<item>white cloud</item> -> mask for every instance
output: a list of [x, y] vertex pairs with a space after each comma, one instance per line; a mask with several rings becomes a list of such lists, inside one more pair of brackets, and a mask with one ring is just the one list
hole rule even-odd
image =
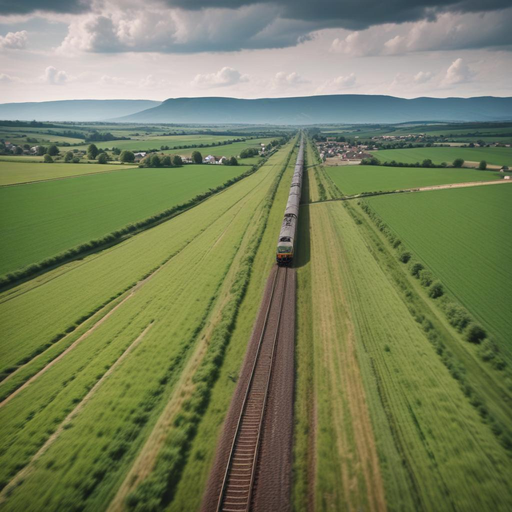
[[347, 75], [341, 75], [333, 79], [327, 81], [320, 85], [315, 92], [318, 94], [322, 94], [337, 93], [350, 89], [354, 88], [358, 86], [357, 82], [357, 78], [354, 72]]
[[190, 84], [199, 87], [206, 88], [230, 86], [242, 82], [248, 81], [248, 75], [243, 75], [237, 70], [230, 67], [224, 67], [216, 73], [197, 74]]
[[272, 88], [283, 88], [299, 86], [303, 84], [309, 83], [310, 82], [302, 77], [302, 76], [295, 72], [288, 73], [284, 72], [278, 72], [275, 76], [272, 82]]
[[52, 85], [62, 85], [66, 83], [69, 78], [68, 74], [64, 71], [59, 71], [53, 66], [48, 66], [45, 70], [44, 74], [41, 78], [43, 82]]
[[475, 74], [461, 58], [457, 58], [449, 67], [443, 80], [443, 84], [448, 85], [453, 85], [462, 83], [466, 83], [472, 81], [475, 76]]
[[16, 32], [9, 32], [4, 36], [0, 36], [0, 48], [5, 49], [24, 49], [27, 47], [28, 39], [28, 35], [27, 31], [23, 30]]
[[8, 83], [21, 82], [21, 79], [15, 76], [12, 76], [7, 74], [1, 73], [0, 76], [0, 83], [6, 84]]
[[429, 81], [433, 78], [433, 74], [430, 72], [419, 71], [415, 76], [414, 74], [414, 82], [421, 84], [425, 83]]

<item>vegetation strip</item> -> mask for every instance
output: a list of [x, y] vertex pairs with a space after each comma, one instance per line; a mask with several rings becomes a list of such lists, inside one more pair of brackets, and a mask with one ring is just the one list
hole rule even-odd
[[11, 491], [31, 470], [35, 461], [36, 461], [43, 455], [80, 411], [106, 379], [110, 376], [129, 354], [143, 339], [154, 323], [150, 323], [134, 341], [126, 349], [110, 368], [102, 376], [72, 411], [66, 417], [56, 430], [47, 440], [39, 450], [32, 458], [29, 464], [24, 467], [10, 482], [0, 493], [0, 505], [11, 492]]

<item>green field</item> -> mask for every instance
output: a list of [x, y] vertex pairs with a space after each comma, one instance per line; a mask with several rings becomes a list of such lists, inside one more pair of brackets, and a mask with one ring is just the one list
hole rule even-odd
[[[512, 468], [509, 456], [473, 406], [431, 342], [434, 333], [462, 353], [456, 365], [464, 366], [467, 382], [489, 397], [488, 406], [506, 425], [510, 424], [510, 405], [502, 403], [511, 392], [494, 395], [495, 388], [500, 386], [500, 374], [490, 378], [465, 350], [467, 344], [447, 333], [435, 311], [404, 280], [399, 262], [379, 241], [379, 233], [354, 211], [355, 201], [303, 205], [301, 209], [300, 242], [298, 268], [298, 314], [294, 464], [294, 510], [308, 510], [306, 503], [314, 510], [483, 510], [490, 508], [506, 511], [512, 502], [507, 474]], [[427, 334], [413, 312], [433, 322]], [[309, 181], [315, 178], [309, 168]], [[430, 196], [426, 193], [407, 197]]]
[[[9, 365], [28, 357], [28, 362], [0, 386], [5, 397], [35, 372], [41, 370], [92, 324], [85, 325], [45, 350], [38, 358], [33, 357], [35, 347], [44, 345], [71, 322], [139, 281], [130, 293], [112, 301], [109, 306], [120, 305], [79, 344], [0, 409], [3, 436], [0, 442], [2, 486], [16, 482], [3, 506], [13, 509], [66, 509], [71, 506], [105, 511], [126, 479], [129, 492], [138, 488], [129, 472], [141, 450], [164, 463], [146, 467], [146, 477], [164, 479], [164, 486], [150, 487], [151, 499], [163, 509], [170, 504], [168, 490], [177, 488], [182, 472], [182, 459], [169, 458], [168, 445], [196, 470], [202, 466], [200, 478], [187, 481], [197, 485], [194, 493], [185, 492], [185, 501], [197, 503], [215, 448], [205, 436], [198, 439], [208, 451], [206, 460], [203, 448], [190, 457], [184, 443], [193, 436], [203, 414], [205, 390], [216, 382], [216, 369], [222, 365], [224, 351], [251, 273], [249, 257], [255, 255], [267, 225], [272, 197], [291, 148], [290, 144], [252, 175], [187, 212], [102, 253], [48, 273], [37, 283], [32, 281], [0, 296], [0, 311], [2, 335], [2, 365]], [[251, 328], [271, 260], [259, 258], [256, 290], [251, 292], [251, 302], [242, 321], [244, 338]], [[224, 372], [218, 387], [220, 402], [212, 403], [213, 420], [210, 424], [217, 434], [235, 384]], [[271, 246], [281, 219], [274, 213], [266, 240], [267, 249]], [[240, 339], [230, 365], [236, 369], [240, 365], [245, 339]], [[163, 436], [150, 436], [161, 418], [169, 422]], [[54, 432], [54, 437], [42, 456], [33, 457]], [[278, 210], [285, 208], [286, 192], [280, 194]], [[29, 471], [20, 479], [12, 480], [23, 467]], [[126, 494], [121, 493], [120, 503], [125, 504]]]
[[434, 185], [442, 185], [446, 184], [498, 180], [502, 178], [499, 172], [483, 171], [468, 169], [412, 168], [403, 167], [369, 166], [357, 165], [359, 166], [343, 166], [326, 168], [328, 174], [342, 192], [347, 195], [358, 194], [364, 192], [389, 191]]
[[[224, 136], [191, 134], [191, 135], [158, 136], [136, 137], [130, 140], [117, 140], [102, 142], [94, 142], [98, 148], [118, 148], [122, 150], [145, 151], [152, 149], [159, 149], [163, 146], [168, 146], [171, 148], [184, 145], [191, 146], [202, 144], [211, 144], [215, 142], [221, 142], [238, 138], [235, 136]], [[75, 149], [86, 150], [89, 143], [85, 143], [79, 146], [61, 147], [60, 151], [66, 151]]]
[[[148, 217], [191, 199], [198, 194], [220, 185], [229, 179], [246, 171], [247, 167], [191, 165], [180, 168], [162, 169], [127, 169], [122, 172], [114, 172], [41, 183], [0, 188], [0, 239], [4, 248], [0, 260], [0, 274], [43, 260], [82, 243], [101, 237], [126, 225]], [[96, 166], [79, 164], [74, 167], [86, 168]], [[40, 168], [44, 165], [29, 164]], [[61, 164], [52, 167], [60, 168]]]
[[509, 310], [512, 303], [512, 268], [509, 261], [512, 251], [512, 186], [502, 185], [466, 189], [439, 191], [418, 194], [375, 197], [366, 200], [376, 213], [441, 281], [452, 294], [494, 335], [508, 355], [512, 359], [512, 317]]
[[50, 180], [58, 178], [64, 178], [89, 174], [121, 170], [126, 170], [135, 166], [132, 164], [96, 164], [92, 163], [68, 164], [64, 163], [44, 164], [39, 162], [29, 161], [27, 159], [41, 159], [41, 157], [12, 157], [9, 161], [6, 156], [5, 159], [0, 158], [0, 186], [21, 183], [27, 183], [37, 181]]
[[487, 148], [478, 148], [434, 147], [426, 148], [396, 149], [375, 151], [372, 154], [382, 162], [390, 162], [394, 160], [397, 162], [412, 163], [421, 162], [426, 159], [431, 159], [435, 165], [444, 162], [451, 164], [456, 158], [461, 158], [468, 162], [479, 162], [484, 159], [488, 164], [503, 166], [503, 165], [512, 166], [512, 148], [501, 148], [497, 147]]

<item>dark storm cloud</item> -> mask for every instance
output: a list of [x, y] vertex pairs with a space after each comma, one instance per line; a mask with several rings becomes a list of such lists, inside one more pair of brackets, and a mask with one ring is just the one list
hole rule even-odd
[[26, 0], [0, 0], [0, 15], [23, 14], [28, 14], [37, 11], [43, 11], [61, 13], [82, 13], [91, 10], [91, 0]]
[[460, 1], [440, 0], [316, 0], [279, 0], [275, 1], [255, 0], [164, 0], [167, 5], [188, 10], [197, 10], [214, 7], [235, 9], [246, 6], [260, 4], [269, 4], [280, 7], [281, 17], [309, 22], [317, 22], [319, 28], [341, 28], [357, 30], [384, 23], [398, 23], [423, 19], [435, 19], [436, 14], [443, 12], [482, 12], [503, 9], [510, 7], [510, 0], [490, 0], [486, 2], [479, 0], [464, 0]]

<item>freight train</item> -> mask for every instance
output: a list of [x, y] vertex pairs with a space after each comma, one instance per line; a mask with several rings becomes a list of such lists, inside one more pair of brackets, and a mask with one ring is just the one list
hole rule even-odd
[[291, 264], [293, 260], [296, 243], [297, 228], [298, 224], [299, 208], [302, 187], [302, 183], [304, 163], [304, 139], [302, 135], [299, 150], [292, 180], [287, 204], [277, 246], [276, 259], [278, 265], [283, 266]]

